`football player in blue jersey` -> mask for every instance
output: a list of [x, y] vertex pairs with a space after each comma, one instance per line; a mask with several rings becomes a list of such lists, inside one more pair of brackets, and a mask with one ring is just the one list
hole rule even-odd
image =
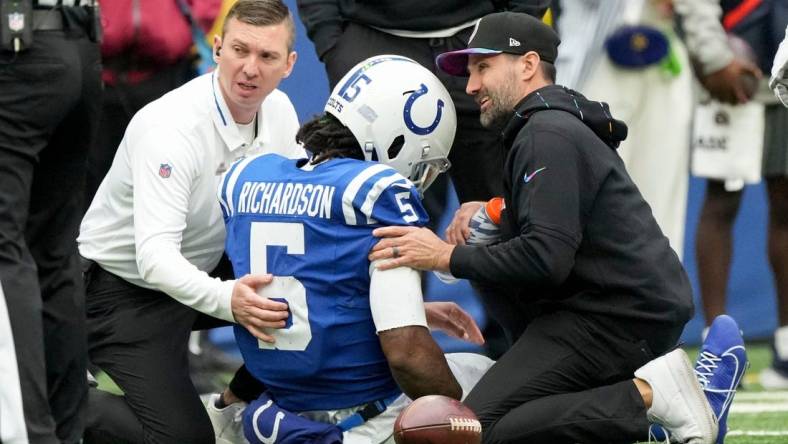
[[406, 266], [381, 272], [366, 256], [376, 241], [371, 230], [386, 225], [425, 225], [427, 218], [420, 195], [449, 166], [448, 155], [456, 128], [455, 108], [447, 91], [432, 73], [406, 57], [387, 55], [370, 58], [357, 65], [340, 81], [327, 102], [324, 114], [303, 125], [296, 137], [312, 155], [310, 159], [292, 160], [274, 154], [247, 158], [234, 164], [223, 178], [218, 192], [227, 227], [226, 249], [236, 274], [269, 273], [276, 277], [260, 294], [289, 304], [290, 316], [283, 328], [268, 331], [277, 341], [272, 344], [255, 339], [244, 327], [235, 327], [236, 338], [249, 371], [267, 386], [267, 391], [247, 408], [244, 417], [244, 434], [251, 443], [315, 442], [380, 443], [391, 439], [393, 421], [411, 399], [435, 393], [460, 399], [493, 362], [480, 355], [449, 355], [448, 362], [428, 331], [419, 274]]

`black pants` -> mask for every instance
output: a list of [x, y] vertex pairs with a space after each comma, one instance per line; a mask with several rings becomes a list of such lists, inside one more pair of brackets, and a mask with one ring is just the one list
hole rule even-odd
[[435, 73], [450, 93], [457, 111], [457, 130], [454, 143], [449, 158], [452, 164], [449, 174], [455, 187], [459, 201], [487, 200], [503, 194], [500, 172], [503, 168], [504, 155], [499, 133], [482, 127], [479, 121], [479, 107], [465, 92], [466, 78], [450, 76], [436, 69], [434, 58], [442, 52], [465, 48], [471, 30], [466, 30], [452, 37], [435, 39], [422, 39], [398, 37], [367, 27], [349, 22], [337, 43], [323, 58], [332, 89], [345, 73], [357, 63], [371, 56], [383, 54], [397, 54], [411, 58]]
[[[116, 396], [91, 388], [85, 439], [87, 443], [214, 443], [214, 435], [207, 413], [190, 379], [188, 363], [188, 341], [191, 331], [227, 325], [227, 322], [202, 314], [161, 292], [145, 289], [127, 282], [89, 262], [84, 276], [87, 295], [88, 341], [91, 362], [106, 372], [123, 391], [125, 396]], [[239, 385], [254, 393], [261, 393], [260, 383], [250, 377]]]
[[[678, 338], [681, 328], [664, 331], [652, 329], [659, 339], [650, 342], [630, 335], [625, 328], [613, 329], [614, 321], [601, 322], [591, 316], [568, 312], [556, 312], [538, 317], [531, 323], [510, 350], [504, 354], [485, 375], [466, 398], [465, 403], [476, 412], [483, 426], [483, 440], [484, 444], [499, 443], [628, 443], [647, 440], [648, 425], [644, 404], [632, 380], [634, 371], [655, 357], [648, 343], [670, 344]], [[655, 352], [658, 356], [667, 351], [662, 344]]]
[[83, 409], [87, 396], [84, 296], [75, 241], [81, 216], [87, 152], [93, 140], [101, 98], [100, 63], [99, 48], [78, 25], [82, 16], [76, 14], [70, 30], [34, 32], [34, 46], [18, 54], [0, 51], [0, 280], [8, 308], [18, 364], [25, 422], [29, 441], [33, 443], [80, 442], [83, 425]]

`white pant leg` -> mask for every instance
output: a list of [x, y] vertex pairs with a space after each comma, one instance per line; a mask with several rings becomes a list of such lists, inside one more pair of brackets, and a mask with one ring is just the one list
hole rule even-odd
[[[344, 444], [394, 444], [393, 429], [395, 420], [401, 411], [413, 401], [403, 394], [382, 413], [369, 421], [344, 433]], [[482, 355], [471, 353], [452, 353], [445, 356], [452, 372], [463, 390], [463, 399], [492, 365], [494, 361]]]
[[600, 59], [585, 87], [583, 92], [588, 98], [609, 103], [612, 115], [625, 121], [629, 129], [628, 137], [618, 149], [630, 175], [646, 201], [651, 206], [655, 219], [679, 257], [683, 257], [683, 250], [689, 174], [689, 158], [692, 111], [692, 79], [691, 68], [685, 48], [677, 39], [672, 38], [673, 49], [683, 68], [677, 77], [670, 76], [658, 66], [640, 69], [623, 69], [613, 65], [606, 56]]
[[21, 392], [15, 348], [5, 297], [3, 292], [2, 283], [0, 283], [0, 375], [2, 375], [2, 383], [0, 383], [0, 443], [19, 444], [27, 443], [28, 439], [24, 417]]

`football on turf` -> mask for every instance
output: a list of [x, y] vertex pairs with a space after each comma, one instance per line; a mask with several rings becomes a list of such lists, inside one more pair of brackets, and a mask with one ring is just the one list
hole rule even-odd
[[457, 400], [445, 396], [435, 395], [431, 395], [417, 398], [399, 414], [394, 425], [394, 436], [396, 444], [477, 444], [481, 442], [481, 425], [473, 411]]

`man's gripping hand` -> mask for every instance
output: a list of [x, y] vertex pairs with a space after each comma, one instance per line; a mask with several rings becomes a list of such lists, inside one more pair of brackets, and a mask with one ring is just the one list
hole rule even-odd
[[470, 235], [470, 221], [479, 209], [486, 203], [482, 201], [473, 201], [462, 204], [456, 212], [451, 222], [445, 231], [446, 240], [449, 244], [458, 245], [465, 245], [467, 239]]
[[236, 281], [232, 290], [231, 309], [236, 322], [243, 326], [255, 337], [269, 343], [274, 343], [275, 339], [269, 334], [265, 333], [264, 328], [283, 328], [289, 313], [287, 304], [263, 297], [257, 294], [257, 288], [270, 284], [274, 277], [269, 274], [247, 274]]
[[435, 302], [424, 302], [427, 323], [430, 329], [442, 331], [450, 336], [479, 345], [484, 345], [484, 339], [480, 330], [473, 317], [454, 302], [448, 302], [439, 301]]
[[762, 76], [759, 69], [751, 62], [741, 59], [733, 59], [730, 63], [723, 68], [707, 75], [701, 76], [700, 81], [713, 98], [721, 102], [735, 105], [745, 103], [751, 100], [757, 89], [758, 81]]

